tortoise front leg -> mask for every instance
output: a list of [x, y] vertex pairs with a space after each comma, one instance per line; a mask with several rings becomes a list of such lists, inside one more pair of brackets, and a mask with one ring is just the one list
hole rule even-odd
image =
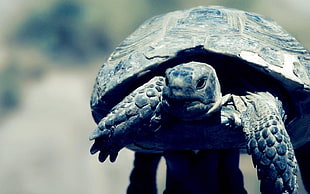
[[298, 186], [297, 183], [297, 162], [294, 153], [293, 147], [283, 121], [284, 115], [284, 111], [282, 107], [282, 103], [276, 98], [269, 93], [258, 93], [256, 94], [250, 94], [245, 97], [245, 101], [247, 105], [246, 109], [242, 114], [241, 118], [246, 136], [248, 153], [252, 155], [253, 162], [257, 169], [258, 177], [261, 181], [261, 193], [267, 193], [278, 194], [287, 192], [290, 193], [297, 193]]
[[161, 96], [164, 80], [162, 77], [155, 77], [148, 82], [135, 90], [123, 100], [113, 108], [109, 114], [100, 120], [98, 128], [94, 130], [89, 139], [95, 141], [90, 151], [93, 154], [100, 152], [98, 157], [100, 162], [104, 162], [109, 155], [111, 163], [115, 161], [118, 153], [122, 148], [134, 142], [137, 136], [142, 137], [140, 136], [148, 135], [160, 128], [160, 113]]

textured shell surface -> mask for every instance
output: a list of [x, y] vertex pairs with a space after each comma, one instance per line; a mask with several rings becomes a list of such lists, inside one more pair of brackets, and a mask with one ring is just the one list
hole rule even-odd
[[[193, 60], [199, 61], [198, 55], [219, 55], [228, 56], [244, 62], [244, 68], [253, 67], [278, 81], [290, 94], [298, 110], [298, 117], [302, 118], [301, 121], [308, 121], [309, 127], [310, 113], [310, 53], [298, 41], [272, 20], [266, 17], [253, 13], [216, 6], [202, 6], [189, 9], [177, 11], [154, 17], [146, 21], [117, 47], [100, 69], [91, 98], [91, 105], [94, 118], [97, 122], [110, 111], [110, 109], [126, 96], [129, 92], [163, 70], [178, 63]], [[310, 129], [302, 127], [297, 136], [306, 135]], [[294, 122], [291, 127], [300, 127], [303, 122]]]

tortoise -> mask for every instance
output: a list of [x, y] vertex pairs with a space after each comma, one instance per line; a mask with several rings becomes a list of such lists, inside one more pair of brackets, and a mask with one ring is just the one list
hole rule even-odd
[[298, 168], [294, 148], [306, 189], [310, 189], [307, 151], [310, 143], [310, 53], [293, 37], [271, 19], [258, 14], [217, 6], [201, 6], [189, 9], [176, 11], [154, 17], [146, 21], [117, 47], [99, 71], [91, 97], [91, 108], [93, 117], [98, 126], [90, 136], [90, 140], [96, 140], [91, 149], [92, 154], [99, 152], [99, 159], [102, 163], [110, 155], [110, 161], [114, 162], [120, 149], [127, 147], [140, 152], [161, 153], [167, 150], [194, 150], [221, 149], [246, 147], [256, 167], [261, 184], [261, 193], [296, 193], [298, 187], [296, 179]]

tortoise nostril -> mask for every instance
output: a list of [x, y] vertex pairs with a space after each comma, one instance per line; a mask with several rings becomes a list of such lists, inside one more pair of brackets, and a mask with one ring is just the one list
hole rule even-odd
[[171, 89], [171, 93], [175, 98], [179, 98], [185, 95], [185, 92], [180, 88], [173, 88]]

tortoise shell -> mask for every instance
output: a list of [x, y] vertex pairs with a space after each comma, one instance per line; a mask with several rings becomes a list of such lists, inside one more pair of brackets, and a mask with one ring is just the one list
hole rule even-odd
[[[91, 106], [93, 117], [97, 123], [118, 103], [132, 91], [156, 75], [163, 75], [166, 69], [181, 63], [192, 61], [206, 62], [217, 65], [223, 61], [235, 61], [231, 65], [238, 64], [238, 68], [247, 71], [256, 71], [271, 79], [284, 89], [293, 109], [290, 113], [290, 118], [287, 128], [293, 143], [297, 147], [310, 140], [310, 53], [294, 38], [272, 20], [261, 15], [238, 10], [215, 6], [203, 6], [195, 8], [172, 12], [154, 17], [146, 21], [117, 47], [101, 68], [96, 80], [91, 99]], [[233, 66], [229, 72], [238, 76], [242, 76]], [[228, 68], [227, 64], [218, 68]], [[255, 80], [256, 84], [260, 84], [260, 80]]]

